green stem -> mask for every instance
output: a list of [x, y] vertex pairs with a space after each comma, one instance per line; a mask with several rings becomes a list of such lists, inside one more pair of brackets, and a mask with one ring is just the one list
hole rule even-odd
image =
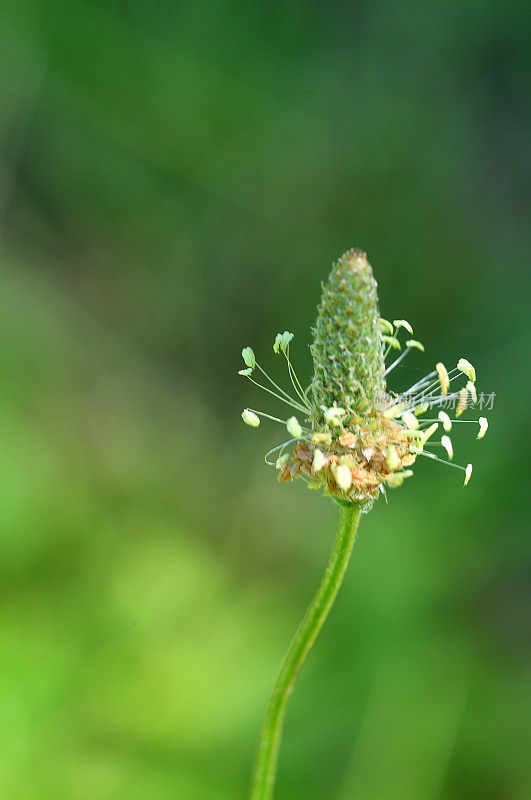
[[250, 800], [271, 800], [273, 793], [279, 749], [286, 706], [297, 676], [312, 647], [334, 601], [344, 576], [354, 542], [359, 521], [360, 513], [359, 505], [353, 503], [341, 504], [339, 525], [332, 551], [322, 580], [291, 643], [270, 696], [262, 727], [257, 758], [251, 791]]

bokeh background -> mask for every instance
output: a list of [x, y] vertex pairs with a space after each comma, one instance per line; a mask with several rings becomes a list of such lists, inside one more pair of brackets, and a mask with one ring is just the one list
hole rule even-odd
[[333, 3], [292, 0], [282, 3], [18, 0], [4, 4], [0, 24], [0, 469], [0, 795], [7, 800], [236, 800], [245, 796], [263, 707], [282, 655], [320, 576], [337, 522], [334, 505], [301, 485], [278, 486], [262, 455], [283, 438], [276, 425], [246, 428], [239, 417], [243, 405], [278, 410], [238, 375], [241, 346], [252, 345], [263, 364], [280, 374], [271, 346], [277, 330], [294, 330], [293, 354], [303, 380], [310, 379], [309, 330], [329, 263], [352, 245], [367, 250], [379, 281], [382, 314], [411, 320], [427, 354], [413, 354], [397, 376], [401, 389], [442, 360], [450, 365], [464, 355], [477, 366], [480, 390], [497, 393], [486, 440], [477, 444], [471, 431], [456, 439], [456, 460], [476, 464], [466, 491], [459, 472], [429, 462], [418, 465], [415, 478], [364, 519], [344, 588], [291, 699], [279, 769], [277, 800], [522, 800], [528, 797], [529, 663], [526, 658], [528, 437], [528, 184], [526, 93], [530, 24], [527, 2], [491, 0], [421, 4], [404, 1]]

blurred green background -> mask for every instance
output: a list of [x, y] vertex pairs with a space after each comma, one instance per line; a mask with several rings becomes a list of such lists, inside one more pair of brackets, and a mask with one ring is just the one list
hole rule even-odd
[[486, 440], [457, 436], [457, 462], [476, 464], [466, 491], [460, 473], [432, 463], [418, 465], [415, 478], [364, 518], [345, 585], [290, 702], [275, 800], [519, 800], [528, 797], [529, 673], [526, 634], [528, 408], [525, 377], [529, 359], [526, 93], [530, 24], [528, 4], [517, 0], [436, 3], [206, 2], [187, 3], [20, 0], [4, 4], [0, 24], [0, 468], [0, 798], [8, 800], [235, 800], [245, 797], [262, 711], [280, 659], [322, 572], [337, 519], [334, 505], [299, 484], [279, 487], [262, 454], [283, 439], [273, 423], [251, 431], [239, 419], [243, 405], [277, 409], [236, 374], [245, 344], [279, 375], [270, 344], [278, 330], [294, 330], [293, 354], [303, 379], [310, 379], [309, 330], [331, 261], [352, 245], [367, 250], [379, 283], [382, 315], [410, 319], [427, 352], [412, 355], [397, 377], [402, 389], [442, 360], [451, 365], [463, 355], [477, 366], [480, 390], [497, 393]]

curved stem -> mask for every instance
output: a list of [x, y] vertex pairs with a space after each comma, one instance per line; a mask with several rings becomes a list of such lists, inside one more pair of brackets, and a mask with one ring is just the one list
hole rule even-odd
[[360, 514], [359, 506], [353, 503], [341, 504], [339, 525], [332, 551], [322, 580], [291, 643], [270, 696], [262, 727], [250, 798], [250, 800], [271, 800], [273, 792], [279, 749], [286, 706], [297, 676], [311, 649], [334, 601], [344, 576], [356, 535]]

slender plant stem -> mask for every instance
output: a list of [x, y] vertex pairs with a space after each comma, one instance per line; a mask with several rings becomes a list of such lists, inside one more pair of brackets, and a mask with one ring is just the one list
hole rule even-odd
[[297, 676], [311, 649], [334, 601], [344, 576], [356, 535], [360, 515], [359, 504], [350, 503], [341, 505], [339, 526], [329, 560], [322, 580], [289, 647], [269, 699], [262, 727], [250, 798], [250, 800], [272, 800], [279, 749], [286, 706]]

